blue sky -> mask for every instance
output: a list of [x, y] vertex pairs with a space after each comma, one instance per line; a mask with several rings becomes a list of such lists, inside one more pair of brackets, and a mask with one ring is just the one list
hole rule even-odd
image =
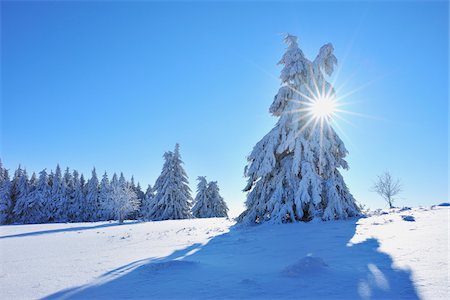
[[373, 208], [386, 206], [369, 188], [378, 173], [389, 170], [403, 181], [404, 191], [397, 205], [428, 205], [448, 200], [448, 4], [444, 2], [331, 2], [264, 2], [177, 3], [147, 2], [39, 2], [1, 2], [1, 159], [12, 170], [20, 163], [30, 171], [52, 168], [58, 163], [88, 173], [95, 164], [99, 173], [123, 171], [128, 178], [133, 174], [142, 185], [153, 184], [162, 167], [164, 151], [173, 149], [175, 142], [181, 143], [181, 151], [193, 191], [199, 174], [218, 181], [222, 194], [234, 213], [242, 209], [245, 196], [241, 191], [246, 182], [243, 174], [246, 158], [252, 148], [273, 126], [277, 119], [269, 115], [268, 109], [280, 85], [278, 61], [283, 53], [282, 34], [288, 32], [299, 36], [299, 45], [311, 60], [325, 42], [333, 42], [341, 71], [336, 79], [341, 95], [356, 90], [345, 101], [352, 102], [345, 109], [367, 116], [344, 115], [350, 123], [338, 122], [343, 131], [338, 130], [348, 149], [350, 170], [342, 172], [349, 187], [357, 200]]

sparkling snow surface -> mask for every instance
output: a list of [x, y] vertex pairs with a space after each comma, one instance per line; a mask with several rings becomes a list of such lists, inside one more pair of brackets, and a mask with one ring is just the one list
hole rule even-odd
[[337, 298], [344, 299], [399, 299], [449, 299], [448, 230], [450, 207], [434, 207], [408, 210], [395, 210], [390, 213], [359, 220], [275, 225], [267, 224], [245, 228], [232, 227], [233, 223], [222, 218], [150, 222], [129, 222], [122, 225], [115, 223], [89, 223], [0, 226], [0, 299], [26, 299], [47, 297], [51, 299], [182, 298], [292, 298], [321, 299]]

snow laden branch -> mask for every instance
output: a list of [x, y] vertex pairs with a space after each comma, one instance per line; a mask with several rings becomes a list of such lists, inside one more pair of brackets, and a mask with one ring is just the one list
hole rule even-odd
[[359, 215], [360, 211], [346, 185], [339, 169], [349, 169], [345, 158], [347, 150], [329, 122], [313, 118], [308, 111], [308, 103], [326, 95], [334, 94], [334, 89], [324, 76], [332, 74], [337, 61], [331, 44], [324, 45], [313, 62], [307, 59], [299, 47], [295, 36], [287, 35], [284, 40], [288, 47], [278, 63], [283, 66], [280, 77], [282, 84], [269, 110], [278, 120], [274, 128], [257, 143], [248, 157], [248, 163], [243, 172], [249, 180], [244, 190], [248, 192], [245, 211], [237, 219], [243, 223], [258, 223], [267, 222], [280, 223], [304, 221], [315, 219], [329, 220], [346, 218]]

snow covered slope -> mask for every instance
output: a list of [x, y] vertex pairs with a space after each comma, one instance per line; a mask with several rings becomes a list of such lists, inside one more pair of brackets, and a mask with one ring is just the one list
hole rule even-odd
[[232, 222], [220, 218], [151, 222], [129, 222], [123, 225], [112, 223], [89, 223], [0, 226], [0, 299], [19, 299], [42, 298], [57, 299], [176, 298], [294, 298], [321, 299], [325, 298], [398, 299], [444, 299], [449, 296], [448, 271], [448, 245], [449, 207], [435, 207], [400, 211], [358, 220], [317, 223], [273, 225], [268, 224], [246, 228], [236, 228]]

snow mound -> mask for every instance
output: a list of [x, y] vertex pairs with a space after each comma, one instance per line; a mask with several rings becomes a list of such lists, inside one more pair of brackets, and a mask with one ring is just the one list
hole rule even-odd
[[405, 221], [411, 222], [415, 222], [415, 218], [413, 216], [409, 215], [402, 215], [402, 219]]
[[295, 277], [299, 276], [304, 273], [311, 273], [320, 272], [324, 270], [328, 266], [321, 257], [306, 256], [301, 259], [297, 262], [293, 264], [288, 266], [282, 271], [283, 275], [291, 277]]

